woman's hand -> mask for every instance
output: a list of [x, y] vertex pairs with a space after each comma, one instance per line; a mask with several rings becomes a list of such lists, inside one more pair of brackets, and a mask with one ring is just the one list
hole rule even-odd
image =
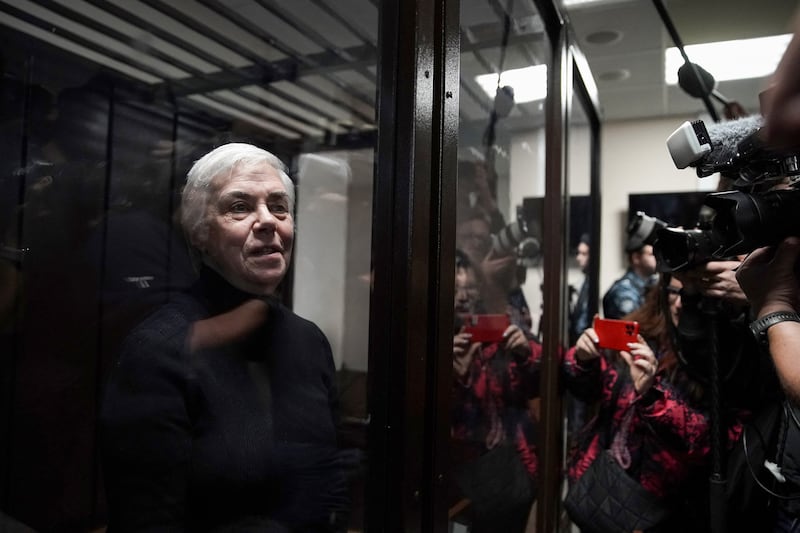
[[653, 384], [658, 366], [658, 362], [652, 350], [641, 335], [638, 335], [638, 342], [628, 344], [630, 350], [618, 352], [628, 365], [635, 390], [640, 395], [645, 394]]
[[454, 337], [453, 342], [453, 368], [456, 375], [460, 380], [464, 379], [474, 358], [475, 353], [480, 349], [480, 343], [471, 343], [471, 334], [465, 332], [463, 327]]
[[575, 357], [580, 361], [586, 361], [600, 357], [600, 352], [598, 347], [599, 339], [594, 329], [592, 328], [587, 328], [581, 335], [576, 342], [575, 348], [576, 346]]
[[522, 358], [528, 358], [531, 354], [531, 349], [527, 338], [522, 330], [517, 325], [511, 325], [504, 331], [503, 336], [505, 340], [504, 348], [507, 350], [512, 352], [513, 354]]

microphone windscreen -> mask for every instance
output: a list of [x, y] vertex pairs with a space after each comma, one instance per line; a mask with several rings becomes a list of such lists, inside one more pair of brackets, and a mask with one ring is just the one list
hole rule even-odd
[[712, 150], [706, 159], [718, 163], [731, 161], [738, 152], [738, 146], [740, 142], [760, 128], [763, 123], [763, 117], [756, 115], [736, 120], [715, 123], [707, 126], [708, 135], [712, 146]]

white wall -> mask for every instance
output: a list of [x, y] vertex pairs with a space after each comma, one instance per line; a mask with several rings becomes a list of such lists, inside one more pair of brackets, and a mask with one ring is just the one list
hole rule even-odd
[[[698, 179], [693, 169], [678, 170], [674, 166], [666, 147], [666, 138], [685, 120], [693, 120], [698, 117], [680, 117], [674, 118], [603, 123], [601, 136], [601, 185], [602, 193], [601, 214], [600, 297], [625, 270], [627, 265], [624, 250], [629, 194], [701, 191], [710, 191], [716, 188], [717, 176]], [[535, 130], [514, 136], [510, 148], [510, 181], [499, 185], [508, 189], [508, 203], [500, 206], [507, 219], [514, 213], [514, 208], [522, 202], [522, 197], [544, 197], [544, 130]], [[585, 195], [590, 193], [589, 168], [590, 141], [588, 127], [572, 126], [569, 133], [568, 160], [569, 190], [571, 195]], [[538, 325], [541, 296], [539, 288], [542, 278], [541, 268], [528, 269], [528, 279], [523, 288], [534, 318], [534, 326]], [[570, 255], [568, 262], [568, 282], [578, 288], [583, 278]]]
[[697, 117], [674, 118], [603, 123], [601, 136], [602, 248], [600, 267], [600, 285], [601, 295], [626, 269], [624, 249], [629, 194], [698, 191], [716, 189], [718, 178], [714, 176], [698, 179], [693, 169], [676, 170], [666, 147], [666, 138], [685, 120], [693, 120]]
[[294, 312], [318, 325], [330, 342], [336, 367], [366, 372], [367, 364], [369, 309], [373, 155], [372, 149], [301, 155], [298, 163], [297, 208], [297, 229], [295, 247]]

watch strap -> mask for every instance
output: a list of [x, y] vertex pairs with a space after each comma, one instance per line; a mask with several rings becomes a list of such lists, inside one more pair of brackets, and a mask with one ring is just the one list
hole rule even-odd
[[795, 312], [780, 311], [778, 312], [770, 313], [752, 322], [749, 327], [757, 341], [762, 342], [766, 342], [766, 334], [768, 329], [775, 324], [786, 321], [800, 322], [800, 316]]

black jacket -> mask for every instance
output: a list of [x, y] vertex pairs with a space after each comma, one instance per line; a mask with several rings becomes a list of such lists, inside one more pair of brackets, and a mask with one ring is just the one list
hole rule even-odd
[[270, 304], [269, 316], [264, 326], [238, 344], [190, 354], [185, 345], [191, 323], [229, 310], [252, 296], [239, 292], [208, 269], [193, 290], [155, 313], [129, 335], [107, 389], [101, 413], [103, 465], [107, 484], [111, 531], [173, 530], [206, 531], [338, 531], [347, 506], [345, 476], [348, 457], [337, 450], [334, 415], [335, 401], [334, 364], [329, 343], [320, 329], [279, 304]]

